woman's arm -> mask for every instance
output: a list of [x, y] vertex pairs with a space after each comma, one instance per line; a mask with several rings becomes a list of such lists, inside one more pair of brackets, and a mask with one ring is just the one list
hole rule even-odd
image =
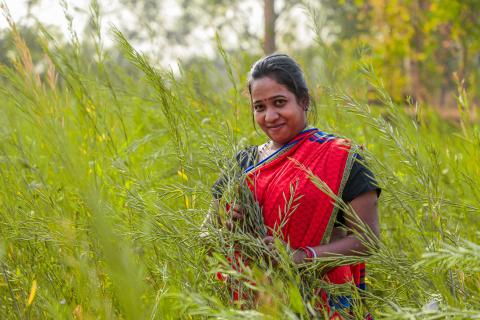
[[[341, 255], [352, 256], [369, 255], [369, 248], [364, 245], [364, 242], [378, 241], [379, 237], [379, 226], [377, 205], [378, 197], [376, 191], [371, 191], [363, 194], [354, 199], [349, 203], [365, 226], [372, 230], [366, 232], [365, 228], [348, 219], [346, 224], [349, 229], [356, 231], [356, 234], [350, 232], [342, 236], [332, 237], [331, 242], [325, 245], [321, 245], [313, 247], [318, 257], [329, 257]], [[298, 250], [294, 252], [293, 258], [295, 263], [302, 263], [306, 257], [304, 250]], [[372, 232], [374, 236], [372, 240]], [[363, 240], [358, 237], [363, 237]]]
[[[330, 243], [325, 245], [321, 245], [313, 247], [317, 257], [332, 257], [340, 255], [350, 256], [369, 255], [369, 248], [364, 245], [364, 242], [377, 242], [379, 238], [379, 227], [377, 206], [378, 198], [377, 191], [375, 190], [362, 194], [350, 202], [351, 206], [356, 213], [358, 217], [363, 223], [364, 227], [360, 226], [352, 220], [357, 219], [347, 219], [347, 227], [351, 230], [355, 230], [356, 232], [351, 231], [347, 233], [343, 232], [338, 229], [334, 229]], [[305, 262], [306, 254], [303, 250], [296, 250], [293, 255], [293, 261], [297, 264]], [[265, 243], [270, 249], [274, 249], [275, 238], [270, 236], [263, 239]], [[369, 230], [364, 230], [367, 226]]]

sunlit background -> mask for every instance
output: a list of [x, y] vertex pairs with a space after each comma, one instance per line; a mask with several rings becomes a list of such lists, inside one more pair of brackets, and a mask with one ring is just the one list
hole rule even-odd
[[[223, 45], [227, 48], [237, 50], [246, 50], [256, 53], [261, 52], [263, 29], [263, 3], [257, 0], [235, 1], [182, 1], [170, 0], [136, 1], [105, 1], [98, 1], [101, 18], [102, 28], [106, 45], [112, 45], [111, 27], [115, 26], [126, 33], [139, 49], [148, 53], [162, 65], [176, 68], [177, 61], [199, 56], [214, 57], [216, 53], [215, 35], [219, 32]], [[51, 30], [68, 38], [69, 34], [69, 24], [64, 13], [71, 14], [73, 28], [81, 39], [88, 38], [89, 26], [89, 17], [91, 13], [91, 4], [87, 1], [78, 0], [61, 1], [57, 0], [17, 1], [7, 0], [6, 3], [14, 20], [22, 26], [32, 27], [38, 22], [43, 24]], [[304, 5], [294, 2], [287, 4], [277, 0], [277, 6], [281, 8], [285, 7], [285, 12], [278, 17], [277, 29], [285, 38], [280, 48], [285, 49], [311, 45], [315, 38], [308, 11]], [[6, 19], [0, 19], [0, 28], [4, 29], [8, 27]]]
[[[363, 155], [383, 190], [379, 202], [381, 243], [367, 260], [367, 289], [354, 307], [358, 319], [370, 311], [376, 319], [479, 319], [480, 310], [480, 250], [478, 245], [480, 218], [480, 133], [478, 111], [480, 100], [480, 2], [476, 0], [299, 0], [130, 0], [106, 1], [0, 0], [0, 167], [0, 319], [298, 319], [321, 318], [313, 292], [322, 287], [332, 294], [345, 294], [344, 287], [326, 286], [317, 273], [330, 262], [321, 260], [311, 268], [295, 269], [286, 254], [275, 269], [260, 255], [257, 267], [234, 273], [226, 258], [237, 252], [236, 242], [262, 251], [258, 237], [241, 235], [223, 228], [201, 226], [212, 202], [211, 186], [221, 174], [234, 176], [220, 206], [219, 218], [226, 218], [225, 205], [236, 202], [239, 188], [234, 155], [242, 148], [267, 142], [267, 137], [254, 125], [246, 83], [248, 71], [257, 59], [273, 52], [285, 52], [296, 59], [305, 72], [313, 103], [309, 112], [309, 124], [363, 146]], [[216, 280], [217, 271], [230, 274], [233, 284], [259, 291], [258, 299], [244, 300], [242, 306], [232, 303], [230, 286]], [[337, 257], [331, 264], [352, 263], [351, 257]]]
[[[331, 1], [249, 0], [245, 1], [173, 0], [144, 0], [102, 1], [42, 0], [20, 1], [6, 0], [5, 4], [9, 9], [12, 17], [24, 34], [33, 34], [37, 29], [36, 24], [41, 23], [60, 40], [67, 42], [71, 35], [69, 24], [82, 42], [88, 42], [93, 29], [92, 22], [92, 10], [98, 11], [103, 44], [108, 48], [114, 46], [111, 30], [113, 26], [119, 29], [137, 49], [148, 54], [151, 60], [164, 67], [178, 70], [177, 62], [182, 61], [186, 63], [198, 57], [218, 58], [216, 34], [226, 51], [241, 52], [256, 55], [278, 51], [302, 54], [312, 48], [323, 48], [324, 57], [318, 51], [315, 59], [321, 58], [325, 64], [332, 64], [328, 59], [335, 55], [333, 61], [337, 66], [326, 65], [325, 69], [342, 69], [344, 63], [361, 56], [368, 56], [379, 74], [387, 80], [386, 85], [396, 101], [405, 101], [410, 98], [444, 109], [453, 108], [458, 85], [462, 84], [478, 104], [480, 53], [480, 33], [479, 4], [474, 1], [425, 1], [397, 2], [372, 0], [352, 1]], [[2, 44], [1, 61], [8, 55], [8, 23], [3, 17], [0, 22]], [[332, 70], [332, 76], [339, 73]]]

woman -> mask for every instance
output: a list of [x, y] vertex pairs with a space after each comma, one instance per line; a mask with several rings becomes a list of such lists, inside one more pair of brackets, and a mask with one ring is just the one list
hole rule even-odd
[[[275, 54], [261, 59], [254, 64], [250, 73], [248, 85], [254, 119], [270, 140], [258, 147], [250, 147], [237, 155], [237, 160], [244, 171], [249, 188], [262, 211], [263, 219], [269, 234], [262, 239], [270, 251], [279, 250], [275, 246], [280, 243], [293, 251], [292, 258], [295, 264], [307, 263], [316, 258], [331, 257], [342, 255], [365, 255], [369, 253], [361, 238], [368, 238], [365, 231], [369, 229], [378, 239], [379, 231], [377, 208], [377, 201], [380, 191], [372, 177], [372, 173], [355, 159], [359, 157], [347, 141], [321, 132], [317, 129], [307, 127], [307, 115], [311, 100], [303, 74], [297, 63], [287, 55]], [[354, 281], [359, 287], [363, 287], [364, 268], [362, 264], [335, 267], [325, 274], [325, 280], [332, 283], [345, 283]], [[349, 219], [334, 204], [337, 197], [348, 203], [363, 223], [363, 227]], [[349, 307], [348, 301], [328, 301], [328, 293], [323, 293], [325, 301], [333, 317], [336, 309]], [[230, 226], [246, 217], [241, 205], [235, 205], [230, 212]], [[219, 198], [222, 192], [223, 179], [219, 179], [214, 186], [214, 197]], [[321, 190], [313, 183], [315, 179], [323, 181], [325, 190]], [[294, 208], [284, 210], [290, 198], [294, 201]], [[342, 225], [346, 225], [352, 232], [346, 232]]]

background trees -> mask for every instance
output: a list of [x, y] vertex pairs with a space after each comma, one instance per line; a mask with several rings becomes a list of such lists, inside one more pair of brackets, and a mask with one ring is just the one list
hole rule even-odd
[[[30, 1], [30, 15], [13, 28], [0, 31], [0, 293], [0, 319], [83, 319], [270, 318], [311, 318], [316, 302], [308, 299], [309, 293], [322, 286], [316, 269], [290, 269], [288, 263], [278, 263], [283, 273], [264, 264], [251, 272], [235, 273], [224, 258], [238, 250], [232, 243], [259, 245], [258, 239], [232, 238], [232, 233], [214, 228], [205, 234], [199, 227], [211, 202], [211, 186], [221, 171], [232, 173], [234, 153], [243, 146], [263, 143], [265, 138], [252, 127], [248, 96], [244, 94], [245, 77], [253, 61], [264, 54], [264, 1], [181, 0], [104, 2], [67, 12], [79, 20], [78, 13], [90, 12], [77, 37], [67, 34], [64, 39], [47, 26], [51, 37], [40, 32], [33, 19], [44, 1]], [[480, 221], [480, 171], [479, 124], [468, 117], [469, 95], [478, 99], [478, 7], [475, 1], [405, 1], [357, 0], [300, 2], [275, 0], [272, 17], [276, 50], [292, 54], [303, 66], [320, 115], [314, 123], [326, 131], [345, 135], [366, 146], [365, 155], [382, 187], [382, 245], [368, 263], [368, 293], [363, 298], [376, 319], [475, 318], [480, 312], [478, 225]], [[230, 288], [213, 279], [218, 270], [229, 274], [236, 283], [251, 287], [254, 282], [260, 295], [254, 310], [230, 305]], [[407, 95], [423, 105], [458, 106], [462, 114], [458, 122], [442, 121], [435, 111], [404, 107]], [[121, 33], [105, 35], [103, 27], [115, 17]], [[173, 58], [182, 58], [181, 68], [172, 72], [165, 63]], [[225, 194], [225, 204], [235, 200], [236, 186]], [[298, 280], [311, 276], [311, 287], [299, 286]], [[362, 305], [354, 306], [359, 319], [367, 312]], [[300, 28], [307, 25], [314, 28], [313, 34]]]
[[[305, 57], [304, 63], [323, 63], [326, 74], [317, 76], [326, 80], [326, 85], [333, 85], [337, 82], [351, 83], [351, 75], [343, 70], [360, 56], [371, 63], [385, 82], [386, 87], [396, 101], [404, 102], [407, 98], [442, 108], [453, 107], [459, 86], [465, 87], [473, 101], [478, 103], [480, 87], [480, 3], [474, 0], [423, 0], [401, 1], [371, 0], [316, 1], [268, 0], [259, 1], [217, 0], [122, 0], [114, 6], [104, 1], [98, 3], [101, 13], [111, 18], [127, 37], [159, 62], [171, 63], [179, 57], [186, 63], [201, 56], [216, 60], [216, 32], [227, 51], [247, 53], [251, 55], [269, 54], [278, 50]], [[28, 1], [27, 19], [32, 20], [39, 5], [49, 0]], [[3, 62], [8, 51], [8, 31], [2, 30]], [[33, 37], [26, 36], [27, 41], [35, 48]], [[316, 29], [317, 37], [315, 42], [312, 30]]]

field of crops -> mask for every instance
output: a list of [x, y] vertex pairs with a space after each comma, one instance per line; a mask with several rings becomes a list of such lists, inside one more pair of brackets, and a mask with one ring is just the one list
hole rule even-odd
[[[0, 319], [152, 319], [203, 318], [308, 319], [313, 306], [300, 295], [298, 270], [286, 263], [276, 268], [248, 270], [241, 275], [230, 270], [230, 276], [247, 285], [253, 281], [260, 298], [254, 308], [248, 302], [241, 306], [230, 304], [228, 287], [215, 279], [216, 271], [229, 269], [222, 252], [228, 245], [228, 234], [211, 232], [207, 240], [202, 234], [201, 224], [210, 206], [212, 184], [239, 148], [249, 145], [263, 143], [266, 138], [254, 128], [245, 87], [247, 72], [258, 56], [229, 54], [217, 47], [222, 64], [201, 60], [181, 67], [179, 73], [156, 69], [119, 34], [115, 33], [117, 49], [107, 52], [96, 46], [94, 56], [86, 56], [74, 38], [70, 45], [61, 47], [45, 35], [39, 38], [46, 55], [43, 72], [34, 67], [27, 48], [20, 37], [16, 38], [15, 64], [0, 67]], [[344, 78], [333, 86], [325, 86], [322, 76], [326, 67], [306, 53], [291, 53], [304, 67], [316, 104], [316, 114], [310, 122], [322, 130], [347, 137], [366, 147], [365, 155], [383, 190], [379, 207], [381, 223], [381, 246], [367, 261], [367, 291], [363, 298], [365, 304], [356, 306], [357, 315], [370, 311], [376, 319], [480, 319], [480, 186], [480, 132], [465, 92], [459, 89], [458, 106], [461, 118], [458, 122], [443, 121], [433, 110], [421, 105], [406, 106], [392, 101], [366, 59], [343, 61]], [[350, 259], [345, 257], [336, 259], [335, 264]]]

